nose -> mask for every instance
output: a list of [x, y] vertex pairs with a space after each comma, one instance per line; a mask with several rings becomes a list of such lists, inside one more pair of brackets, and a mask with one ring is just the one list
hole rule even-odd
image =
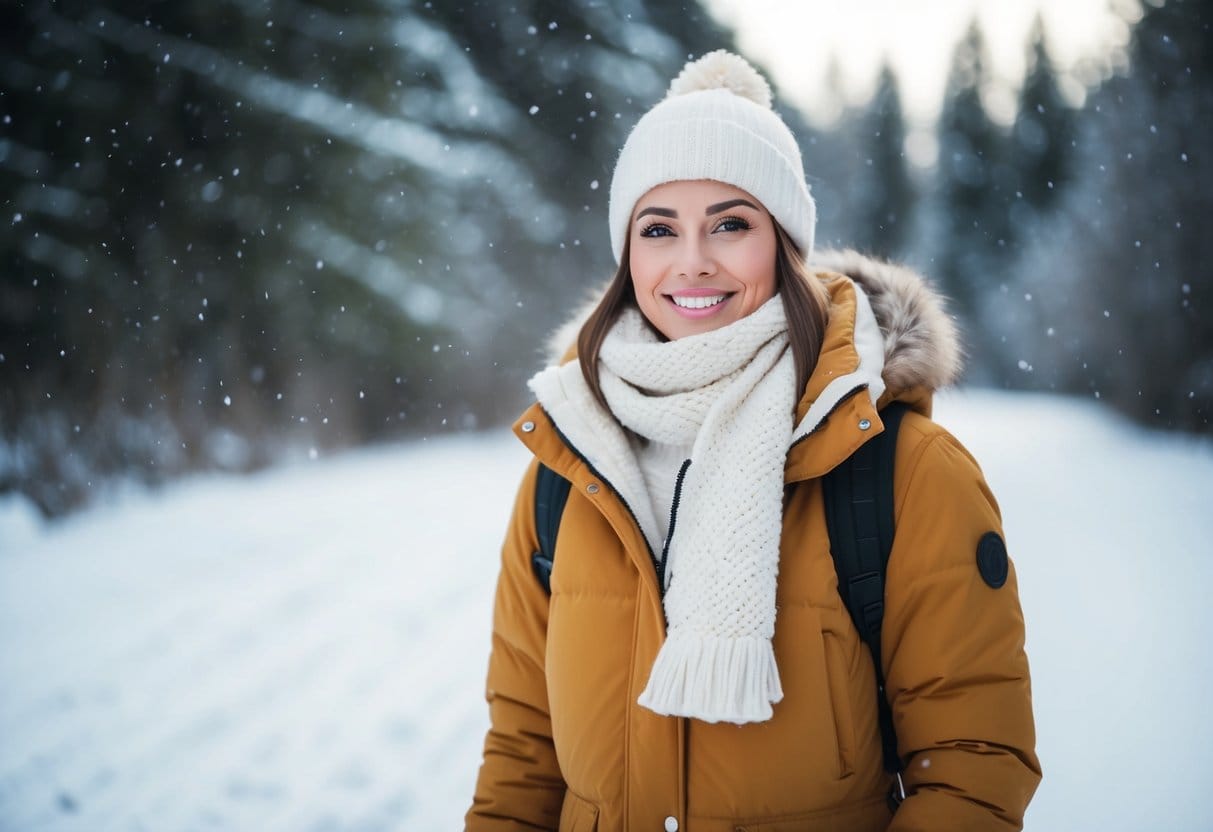
[[687, 235], [682, 238], [677, 264], [678, 276], [690, 279], [695, 279], [713, 276], [717, 268], [715, 260], [706, 241], [695, 235]]

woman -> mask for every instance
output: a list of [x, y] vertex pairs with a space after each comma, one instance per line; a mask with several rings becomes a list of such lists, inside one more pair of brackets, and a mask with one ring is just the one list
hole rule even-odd
[[[536, 455], [518, 493], [498, 585], [487, 693], [492, 721], [467, 829], [652, 830], [710, 832], [741, 830], [1004, 830], [1021, 828], [1023, 812], [1039, 780], [1022, 621], [1013, 570], [1006, 564], [997, 507], [975, 462], [953, 437], [929, 420], [931, 392], [955, 376], [959, 355], [949, 321], [921, 280], [903, 270], [845, 254], [831, 271], [809, 271], [815, 216], [796, 142], [772, 109], [766, 81], [736, 55], [718, 51], [686, 66], [665, 99], [640, 119], [620, 153], [610, 191], [610, 234], [620, 269], [578, 332], [575, 351], [530, 381], [538, 401], [519, 421], [516, 432]], [[882, 666], [903, 770], [898, 779], [883, 768], [873, 663], [839, 596], [819, 479], [882, 429], [879, 411], [895, 400], [910, 406], [898, 433], [894, 470], [896, 531], [885, 585]], [[536, 471], [540, 462], [572, 483], [559, 529], [550, 598], [533, 573]], [[1004, 580], [992, 580], [975, 555], [983, 539], [1003, 555]]]

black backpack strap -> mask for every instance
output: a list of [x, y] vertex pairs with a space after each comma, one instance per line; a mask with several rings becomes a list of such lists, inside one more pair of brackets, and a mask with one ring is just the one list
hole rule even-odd
[[536, 577], [547, 593], [551, 593], [550, 580], [554, 562], [555, 545], [562, 515], [570, 488], [570, 482], [541, 463], [538, 466], [535, 490], [535, 524], [540, 549], [532, 554], [532, 567]]
[[823, 478], [825, 509], [831, 552], [835, 564], [840, 594], [863, 641], [868, 645], [873, 658], [878, 689], [878, 712], [886, 770], [893, 774], [902, 771], [890, 706], [886, 694], [881, 653], [881, 628], [883, 620], [885, 575], [894, 537], [894, 494], [893, 463], [899, 426], [906, 406], [895, 402], [880, 413], [886, 430], [859, 448], [854, 454]]

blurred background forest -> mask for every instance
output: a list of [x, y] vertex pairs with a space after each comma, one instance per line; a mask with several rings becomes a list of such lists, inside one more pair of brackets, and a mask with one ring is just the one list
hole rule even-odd
[[[381, 439], [475, 429], [508, 421], [522, 408], [545, 335], [614, 270], [605, 228], [607, 192], [616, 151], [638, 116], [656, 101], [686, 59], [737, 42], [717, 19], [695, 4], [522, 0], [510, 3], [367, 0], [224, 0], [145, 3], [27, 0], [7, 6], [0, 43], [0, 493], [22, 492], [49, 517], [67, 513], [114, 479], [157, 483], [195, 469], [245, 470]], [[1076, 101], [1062, 95], [1043, 25], [1023, 44], [1030, 57], [1011, 124], [992, 118], [982, 98], [989, 79], [983, 30], [976, 23], [956, 47], [936, 133], [938, 155], [927, 164], [910, 163], [898, 78], [886, 69], [872, 99], [821, 125], [786, 107], [781, 113], [800, 138], [820, 218], [818, 245], [852, 247], [908, 262], [931, 276], [952, 300], [969, 352], [968, 384], [1093, 397], [1148, 427], [1208, 434], [1213, 413], [1213, 112], [1213, 0], [1134, 4], [1126, 53]]]

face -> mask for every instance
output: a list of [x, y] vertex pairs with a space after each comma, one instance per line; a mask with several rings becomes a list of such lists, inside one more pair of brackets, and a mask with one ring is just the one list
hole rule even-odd
[[776, 293], [776, 235], [773, 219], [759, 201], [741, 189], [713, 180], [667, 182], [648, 191], [636, 204], [629, 233], [629, 264], [637, 302], [646, 319], [666, 338], [672, 340], [722, 327], [752, 313]]

